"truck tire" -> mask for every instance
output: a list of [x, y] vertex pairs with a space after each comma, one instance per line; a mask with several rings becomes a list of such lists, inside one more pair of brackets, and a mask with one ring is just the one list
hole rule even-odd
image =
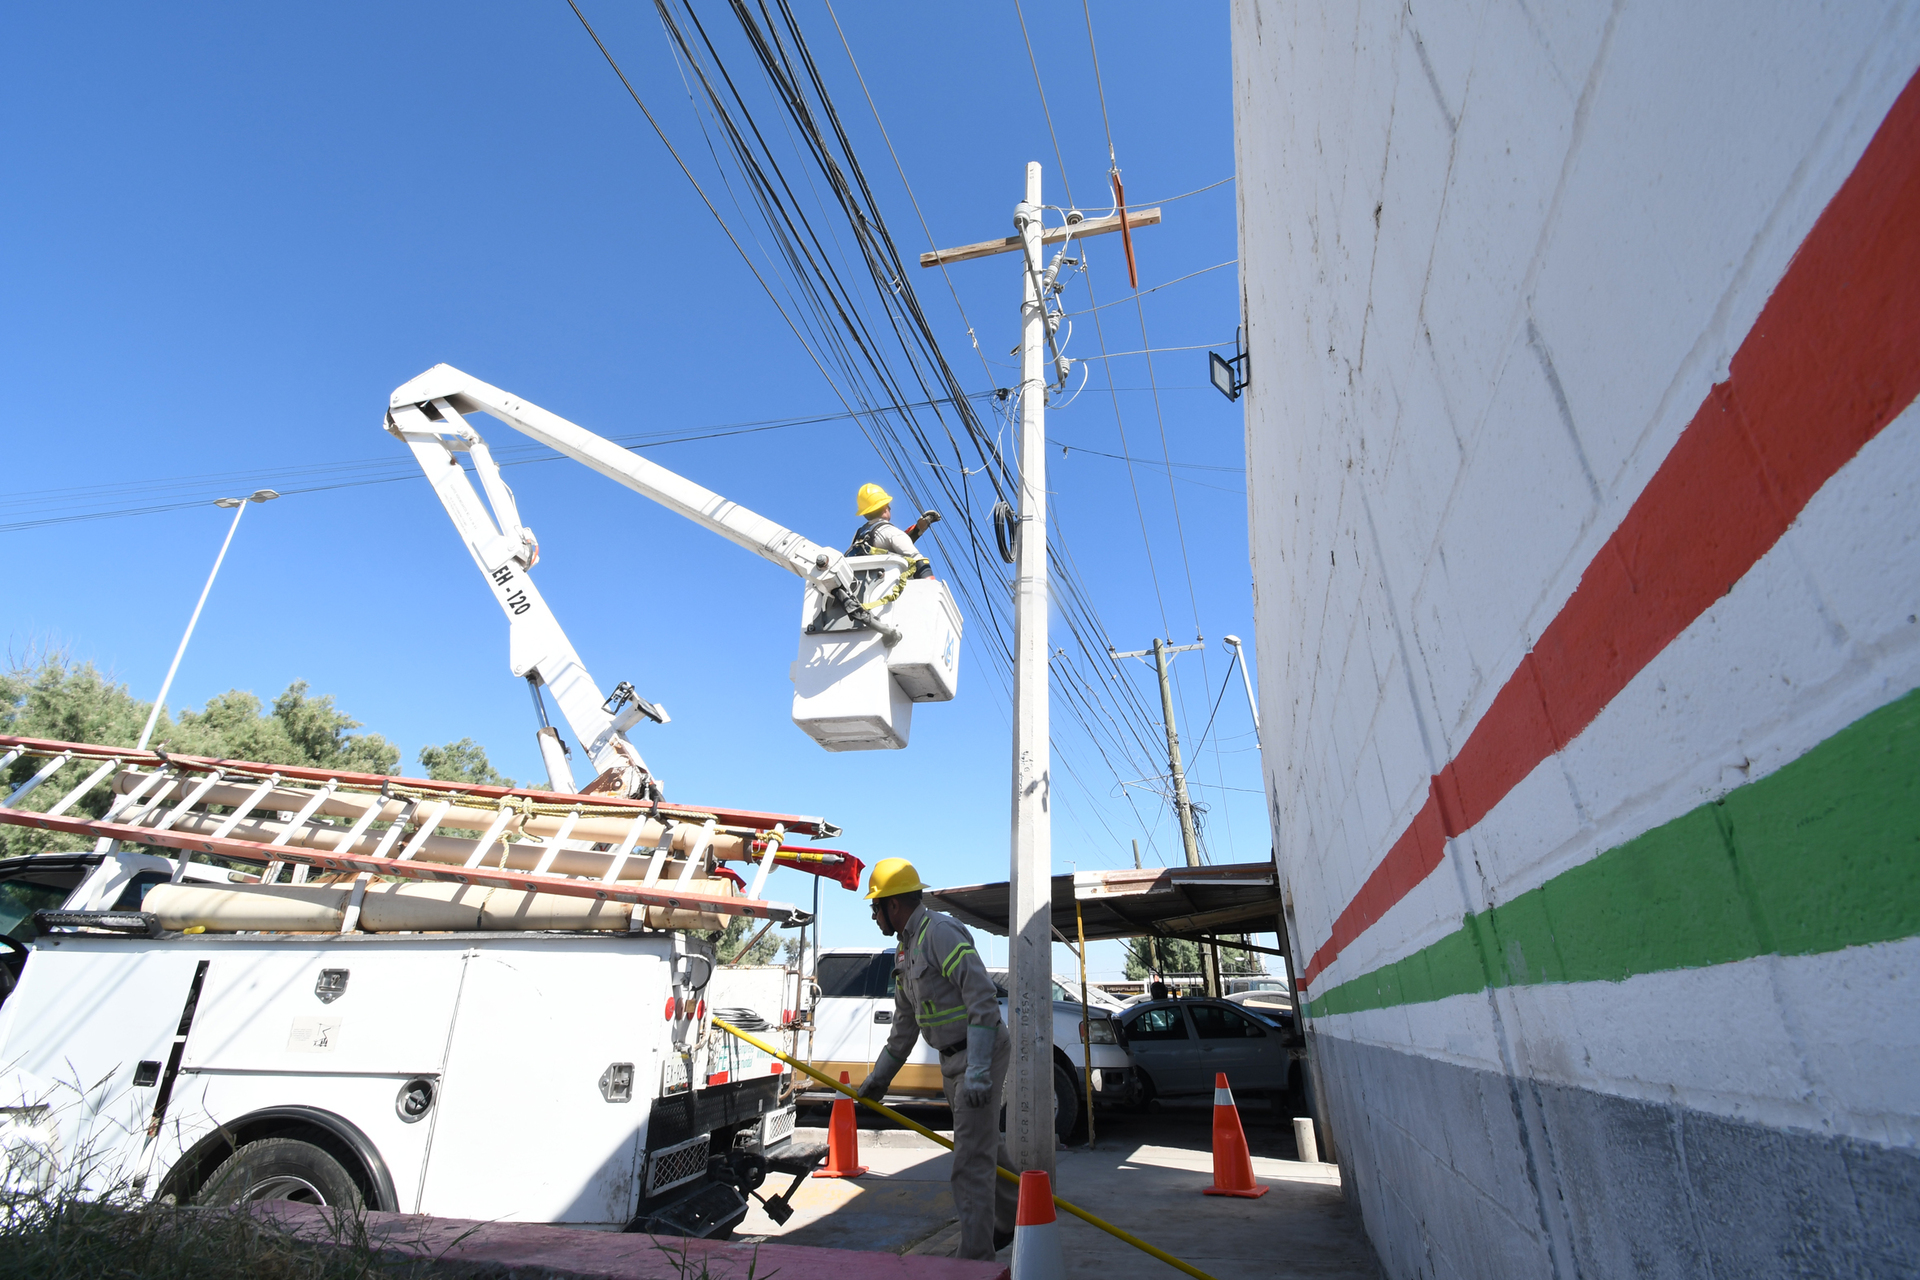
[[286, 1201], [359, 1210], [364, 1206], [358, 1185], [340, 1161], [317, 1145], [291, 1138], [266, 1138], [243, 1145], [213, 1172], [194, 1199], [201, 1205], [233, 1204], [257, 1201]]

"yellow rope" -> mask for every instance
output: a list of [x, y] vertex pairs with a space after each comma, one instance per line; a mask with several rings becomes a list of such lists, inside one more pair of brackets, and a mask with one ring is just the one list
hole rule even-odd
[[[882, 1115], [950, 1149], [954, 1146], [953, 1142], [885, 1105], [860, 1096], [854, 1089], [830, 1079], [824, 1074], [718, 1017], [710, 1019], [714, 1025]], [[1054, 1195], [1053, 1202], [1059, 1208], [1198, 1280], [1214, 1280], [1211, 1276], [1120, 1228]], [[1018, 1183], [1018, 1175], [1002, 1167], [995, 1166], [999, 1178]]]

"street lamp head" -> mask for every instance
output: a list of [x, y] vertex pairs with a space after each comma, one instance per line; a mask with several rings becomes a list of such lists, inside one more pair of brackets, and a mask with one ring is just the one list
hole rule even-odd
[[1227, 635], [1223, 637], [1224, 643], [1238, 648], [1241, 643], [1239, 637], [1232, 635]]
[[279, 492], [264, 488], [255, 491], [249, 496], [249, 500], [256, 503], [262, 503], [276, 498], [280, 496]]
[[243, 505], [246, 500], [245, 498], [228, 497], [215, 500], [214, 504], [218, 507], [229, 509], [238, 507]]

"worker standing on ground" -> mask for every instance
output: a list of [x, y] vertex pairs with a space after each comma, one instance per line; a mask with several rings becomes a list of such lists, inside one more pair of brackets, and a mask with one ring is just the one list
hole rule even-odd
[[964, 925], [921, 904], [923, 886], [913, 865], [904, 859], [889, 858], [873, 866], [867, 896], [878, 928], [898, 939], [895, 962], [895, 1009], [889, 1038], [859, 1091], [862, 1097], [880, 1101], [920, 1034], [938, 1052], [944, 1090], [953, 1114], [954, 1149], [951, 1186], [960, 1227], [959, 1259], [987, 1260], [1012, 1240], [1018, 1197], [1013, 1185], [996, 1177], [996, 1164], [1011, 1164], [999, 1128], [999, 1106], [1012, 1046], [1000, 1012], [996, 989]]
[[909, 560], [908, 578], [931, 577], [930, 562], [918, 552], [915, 541], [943, 518], [938, 511], [928, 510], [910, 527], [903, 530], [892, 523], [891, 497], [879, 484], [867, 483], [861, 486], [856, 495], [856, 510], [864, 521], [855, 534], [846, 554], [850, 556], [877, 554], [897, 554]]

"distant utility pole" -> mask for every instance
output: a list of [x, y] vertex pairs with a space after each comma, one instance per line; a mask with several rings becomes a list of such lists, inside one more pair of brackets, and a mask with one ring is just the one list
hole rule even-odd
[[[1060, 228], [1045, 229], [1040, 164], [1026, 165], [1024, 197], [1013, 210], [1016, 236], [921, 254], [922, 268], [1015, 251], [1022, 256], [1021, 359], [1017, 531], [1014, 554], [1016, 612], [1012, 821], [1010, 856], [1009, 983], [1008, 1021], [1014, 1042], [1007, 1091], [1007, 1138], [1010, 1156], [1018, 1170], [1055, 1171], [1052, 969], [1048, 623], [1049, 590], [1047, 557], [1044, 412], [1050, 384], [1048, 346], [1055, 346], [1051, 365], [1064, 385], [1068, 362], [1058, 351], [1048, 306], [1071, 239], [1159, 222], [1158, 208], [1091, 220], [1071, 209]], [[1062, 245], [1051, 264], [1042, 266], [1044, 244]]]
[[[1170, 657], [1180, 652], [1204, 649], [1204, 642], [1172, 647], [1157, 637], [1149, 650], [1110, 654], [1115, 658], [1143, 658], [1151, 653], [1157, 669], [1168, 748], [1169, 767], [1181, 829], [1187, 866], [1200, 867], [1197, 833], [1186, 783], [1174, 715], [1168, 671]], [[1221, 994], [1217, 946], [1209, 944], [1200, 948], [1205, 994], [1216, 997]]]
[[[1149, 935], [1144, 939], [1146, 948], [1145, 960], [1148, 971], [1148, 980], [1150, 984], [1156, 972], [1164, 978], [1165, 966], [1160, 951], [1158, 939]], [[1137, 838], [1131, 841], [1135, 871], [1142, 870], [1142, 863]]]

